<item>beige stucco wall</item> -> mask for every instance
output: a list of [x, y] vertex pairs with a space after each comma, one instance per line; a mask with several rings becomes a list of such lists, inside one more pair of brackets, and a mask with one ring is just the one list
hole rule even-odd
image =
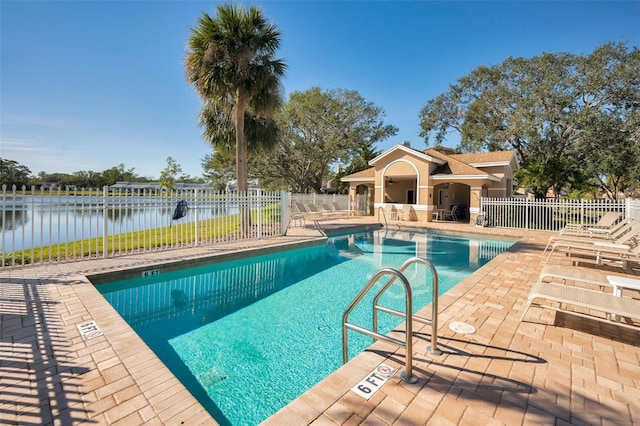
[[[414, 194], [415, 203], [411, 204], [412, 212], [412, 220], [423, 221], [431, 221], [437, 208], [438, 186], [449, 182], [447, 208], [456, 203], [462, 203], [467, 207], [466, 216], [473, 224], [478, 214], [480, 206], [480, 199], [483, 195], [491, 197], [510, 197], [513, 178], [513, 171], [517, 166], [514, 159], [509, 166], [478, 167], [482, 170], [496, 177], [503, 178], [498, 182], [488, 179], [462, 179], [452, 176], [449, 181], [431, 180], [431, 173], [438, 167], [438, 163], [428, 161], [422, 156], [398, 149], [388, 153], [385, 157], [374, 165], [375, 177], [372, 200], [374, 204], [373, 209], [373, 215], [379, 215], [379, 207], [391, 204], [399, 211], [408, 201], [407, 191], [412, 190]], [[391, 177], [395, 180], [391, 186], [385, 179]]]

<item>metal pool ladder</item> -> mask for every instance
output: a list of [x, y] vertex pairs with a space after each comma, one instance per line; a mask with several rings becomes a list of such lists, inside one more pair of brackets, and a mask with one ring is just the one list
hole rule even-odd
[[[432, 325], [431, 345], [426, 348], [431, 353], [437, 355], [443, 354], [437, 347], [438, 311], [438, 273], [429, 261], [420, 257], [413, 257], [404, 262], [400, 269], [384, 268], [378, 271], [352, 301], [343, 314], [343, 363], [348, 362], [348, 329], [353, 330], [378, 340], [382, 340], [396, 344], [406, 349], [406, 360], [405, 371], [401, 375], [402, 380], [409, 383], [417, 383], [417, 378], [412, 372], [412, 362], [413, 358], [412, 351], [413, 321]], [[432, 320], [412, 314], [412, 291], [411, 286], [403, 272], [413, 263], [421, 263], [427, 266], [432, 274]], [[378, 291], [372, 302], [373, 320], [373, 331], [348, 322], [348, 318], [350, 313], [360, 302], [378, 280], [385, 275], [392, 275], [388, 282]], [[379, 311], [405, 318], [405, 341], [378, 333], [378, 315]], [[405, 312], [400, 311], [379, 305], [379, 299], [390, 287], [396, 279], [400, 280], [405, 290], [405, 297], [406, 301]]]
[[385, 211], [383, 211], [385, 210], [381, 207], [378, 208], [379, 216], [381, 211], [382, 215], [382, 216], [384, 220], [384, 225], [385, 229], [388, 229], [388, 224]]

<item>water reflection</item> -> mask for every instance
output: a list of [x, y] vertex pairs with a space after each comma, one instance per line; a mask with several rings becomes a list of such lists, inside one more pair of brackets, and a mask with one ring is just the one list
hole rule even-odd
[[25, 225], [29, 220], [28, 215], [26, 211], [18, 210], [14, 210], [12, 211], [4, 212], [0, 216], [0, 230], [6, 230], [11, 231], [16, 230]]

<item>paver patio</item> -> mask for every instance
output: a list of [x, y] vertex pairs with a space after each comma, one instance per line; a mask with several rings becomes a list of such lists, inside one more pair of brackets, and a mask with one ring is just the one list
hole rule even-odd
[[[531, 285], [536, 279], [545, 259], [541, 254], [550, 233], [477, 228], [464, 224], [437, 223], [429, 227], [457, 232], [492, 233], [520, 237], [519, 242], [441, 297], [438, 336], [442, 355], [431, 355], [426, 349], [430, 342], [431, 328], [417, 326], [414, 335], [414, 373], [418, 378], [416, 385], [400, 381], [398, 372], [368, 401], [349, 390], [382, 361], [402, 371], [405, 351], [380, 341], [263, 423], [270, 425], [346, 425], [369, 424], [403, 425], [492, 424], [561, 424], [615, 425], [640, 424], [640, 331], [532, 307], [523, 323], [519, 321]], [[180, 260], [185, 263], [214, 255], [227, 255], [234, 251], [317, 239], [319, 234], [309, 226], [292, 228], [288, 237], [241, 244], [233, 244], [41, 266], [24, 267], [0, 272], [0, 424], [124, 424], [217, 424], [87, 280], [86, 276]], [[95, 319], [104, 335], [88, 340], [83, 339], [76, 325]], [[476, 327], [476, 334], [455, 333], [447, 325], [452, 321], [463, 321]], [[367, 223], [362, 217], [324, 222], [325, 228]], [[570, 258], [555, 256], [553, 261], [569, 266]], [[619, 266], [605, 266], [612, 271], [622, 272]], [[627, 272], [640, 276], [638, 268]], [[591, 261], [582, 261], [583, 266], [593, 266]], [[428, 306], [422, 316], [431, 316]]]

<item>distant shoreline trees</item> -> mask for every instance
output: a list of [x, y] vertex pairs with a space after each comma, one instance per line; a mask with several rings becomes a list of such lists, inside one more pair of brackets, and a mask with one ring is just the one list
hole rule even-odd
[[[34, 176], [28, 168], [13, 160], [0, 158], [0, 187], [5, 184], [9, 189], [14, 185], [18, 188], [35, 186], [40, 188], [44, 185], [55, 185], [63, 190], [68, 187], [85, 188], [100, 188], [124, 181], [129, 182], [148, 182], [154, 179], [137, 175], [134, 168], [126, 169], [124, 164], [112, 167], [100, 172], [90, 171], [78, 171], [71, 174], [54, 172], [50, 173], [43, 171]], [[174, 182], [185, 183], [204, 183], [204, 178], [194, 178], [185, 174], [177, 175], [182, 172], [181, 166], [170, 157], [167, 158], [167, 168], [164, 169], [164, 173], [173, 172], [170, 176]]]

